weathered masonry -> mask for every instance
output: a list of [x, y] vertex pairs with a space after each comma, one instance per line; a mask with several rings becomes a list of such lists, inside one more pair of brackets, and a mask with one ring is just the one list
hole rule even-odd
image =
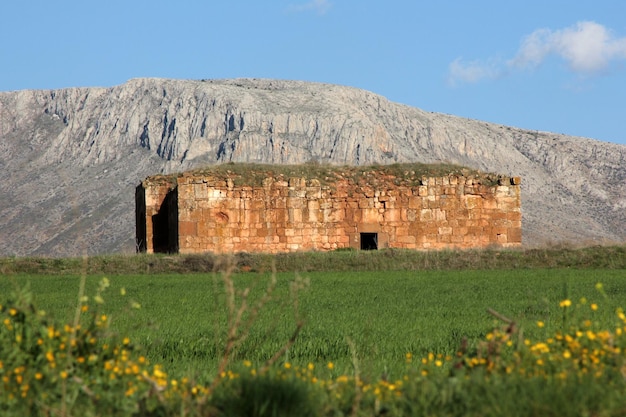
[[145, 252], [218, 253], [246, 251], [271, 253], [312, 250], [405, 248], [412, 249], [473, 248], [492, 246], [510, 247], [522, 245], [520, 177], [460, 175], [435, 176], [405, 179], [372, 169], [367, 175], [353, 176], [336, 175], [332, 180], [267, 174], [252, 184], [243, 183], [235, 175], [192, 172], [171, 176], [155, 176], [145, 179], [136, 189], [137, 241], [138, 249]]

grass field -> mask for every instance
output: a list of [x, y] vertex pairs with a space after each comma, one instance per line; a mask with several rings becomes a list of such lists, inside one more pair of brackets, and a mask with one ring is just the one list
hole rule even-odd
[[[465, 336], [471, 343], [487, 334], [497, 321], [486, 309], [491, 308], [519, 323], [526, 338], [538, 339], [563, 327], [564, 315], [557, 303], [564, 299], [580, 300], [583, 296], [590, 302], [599, 302], [601, 308], [596, 312], [599, 320], [615, 316], [615, 307], [626, 306], [626, 272], [622, 269], [519, 269], [515, 270], [330, 272], [278, 273], [275, 288], [248, 332], [248, 336], [232, 355], [233, 361], [249, 360], [254, 364], [262, 364], [283, 346], [293, 334], [300, 319], [304, 324], [295, 342], [280, 360], [297, 366], [334, 364], [332, 374], [353, 374], [355, 355], [364, 378], [398, 377], [406, 370], [405, 355], [410, 352], [416, 358], [427, 356], [429, 352], [454, 355]], [[102, 311], [110, 318], [113, 331], [130, 337], [153, 363], [160, 363], [173, 376], [192, 375], [202, 382], [210, 381], [214, 376], [226, 342], [227, 298], [221, 274], [140, 274], [106, 275], [111, 285], [103, 295]], [[42, 275], [17, 273], [0, 277], [0, 293], [7, 294], [13, 286], [30, 286], [39, 307], [62, 319], [70, 318], [76, 308], [80, 281], [80, 275]], [[253, 307], [270, 283], [271, 275], [251, 272], [232, 275], [238, 291], [237, 303], [241, 302], [243, 289], [251, 288], [247, 301]], [[87, 275], [86, 294], [93, 295], [104, 274]], [[603, 283], [606, 299], [594, 288], [597, 282]], [[294, 280], [300, 288], [296, 299], [293, 292]], [[130, 308], [131, 302], [140, 303], [141, 309]], [[538, 328], [537, 321], [545, 322], [545, 327]]]

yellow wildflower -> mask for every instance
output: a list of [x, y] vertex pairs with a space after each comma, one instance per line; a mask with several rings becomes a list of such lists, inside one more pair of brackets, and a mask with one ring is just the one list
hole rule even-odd
[[166, 376], [166, 374], [162, 371], [161, 371], [160, 367], [156, 366], [155, 367], [153, 371], [153, 376], [157, 378], [165, 378]]
[[559, 304], [560, 307], [565, 308], [570, 307], [572, 303], [571, 300], [567, 299], [563, 299]]
[[348, 377], [345, 375], [340, 375], [336, 380], [337, 383], [347, 383], [348, 381]]

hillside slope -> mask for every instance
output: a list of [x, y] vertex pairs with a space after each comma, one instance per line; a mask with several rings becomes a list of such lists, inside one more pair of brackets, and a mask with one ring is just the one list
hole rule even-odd
[[37, 254], [56, 256], [134, 251], [134, 187], [146, 176], [223, 162], [301, 163], [308, 162], [359, 165], [378, 163], [446, 161], [487, 171], [522, 177], [524, 243], [530, 246], [559, 241], [586, 243], [626, 240], [626, 146], [544, 132], [531, 131], [424, 111], [392, 102], [370, 92], [342, 86], [292, 81], [244, 79], [197, 81], [154, 79], [135, 79], [113, 88], [78, 88], [0, 93], [0, 169], [6, 175], [0, 185], [0, 256]]

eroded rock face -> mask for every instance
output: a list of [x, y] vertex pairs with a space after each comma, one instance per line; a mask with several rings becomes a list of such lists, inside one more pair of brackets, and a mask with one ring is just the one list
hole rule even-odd
[[134, 251], [134, 188], [143, 178], [156, 173], [168, 173], [221, 162], [257, 162], [283, 164], [311, 162], [358, 165], [404, 162], [447, 162], [523, 178], [522, 199], [524, 243], [626, 241], [626, 146], [542, 132], [530, 131], [424, 111], [391, 102], [373, 93], [348, 87], [292, 81], [238, 79], [202, 81], [136, 79], [112, 88], [80, 88], [0, 93], [0, 169], [7, 174], [0, 186], [4, 198], [0, 200], [0, 255], [70, 255]]

